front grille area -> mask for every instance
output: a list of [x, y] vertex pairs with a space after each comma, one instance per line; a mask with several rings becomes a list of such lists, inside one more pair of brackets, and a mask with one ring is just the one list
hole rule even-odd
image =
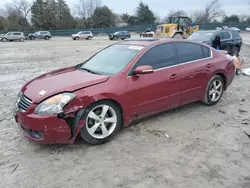
[[30, 106], [32, 103], [32, 101], [25, 96], [26, 95], [20, 94], [17, 100], [16, 104], [17, 110], [22, 111], [20, 112], [24, 112], [27, 111], [27, 110]]

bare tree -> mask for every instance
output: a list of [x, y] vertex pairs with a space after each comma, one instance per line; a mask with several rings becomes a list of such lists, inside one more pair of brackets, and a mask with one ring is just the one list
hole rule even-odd
[[12, 18], [12, 21], [19, 22], [21, 23], [22, 29], [24, 28], [27, 22], [27, 17], [30, 12], [31, 8], [31, 5], [27, 2], [29, 1], [23, 0], [13, 0], [12, 2], [8, 3], [5, 4], [5, 6], [7, 14], [8, 17]]
[[93, 15], [94, 11], [96, 8], [101, 6], [101, 0], [79, 0], [78, 4], [76, 6], [77, 12], [77, 16], [81, 18], [86, 18], [84, 19], [91, 17]]
[[214, 19], [224, 15], [224, 13], [221, 9], [219, 2], [219, 0], [213, 0], [205, 6], [204, 15], [204, 22], [207, 21], [205, 22], [210, 22], [216, 20]]
[[199, 22], [208, 23], [212, 22], [216, 20], [216, 18], [224, 16], [224, 11], [222, 10], [221, 9], [220, 5], [219, 0], [211, 0], [205, 7], [203, 10], [198, 10], [190, 12], [191, 18], [193, 21], [194, 22]]
[[165, 22], [169, 22], [169, 18], [172, 17], [184, 16], [188, 16], [188, 13], [184, 10], [179, 9], [175, 10], [171, 10], [168, 14], [164, 19]]

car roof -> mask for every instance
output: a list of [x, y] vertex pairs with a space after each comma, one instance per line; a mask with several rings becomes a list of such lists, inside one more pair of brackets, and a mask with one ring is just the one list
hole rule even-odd
[[174, 42], [183, 42], [198, 44], [203, 45], [205, 44], [193, 41], [189, 41], [184, 39], [183, 40], [179, 39], [169, 38], [139, 38], [137, 39], [127, 39], [124, 41], [119, 43], [115, 43], [117, 44], [132, 45], [148, 47], [163, 43]]

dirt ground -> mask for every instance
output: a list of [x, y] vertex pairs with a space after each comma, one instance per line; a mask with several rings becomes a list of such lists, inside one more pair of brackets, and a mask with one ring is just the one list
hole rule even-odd
[[[104, 145], [96, 146], [90, 146], [80, 139], [73, 145], [39, 145], [28, 140], [21, 134], [12, 116], [12, 109], [16, 96], [23, 84], [29, 80], [43, 73], [60, 68], [77, 64], [112, 42], [102, 39], [95, 39], [91, 41], [74, 41], [69, 38], [54, 38], [50, 41], [29, 41], [22, 43], [17, 42], [5, 43], [0, 43], [0, 188], [72, 188], [104, 187], [109, 188], [180, 188], [184, 187], [209, 188], [250, 188], [250, 138], [243, 132], [250, 129], [250, 77], [242, 75], [236, 77], [233, 83], [225, 93], [222, 99], [216, 106], [208, 107], [199, 102], [182, 107], [157, 116], [149, 118], [124, 129], [114, 140]], [[250, 46], [244, 45], [241, 55], [250, 57]]]

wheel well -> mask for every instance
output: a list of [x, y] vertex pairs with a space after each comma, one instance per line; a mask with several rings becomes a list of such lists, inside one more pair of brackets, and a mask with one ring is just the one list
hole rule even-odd
[[124, 112], [122, 107], [120, 103], [115, 100], [111, 99], [102, 99], [95, 102], [105, 101], [109, 101], [113, 103], [120, 109], [122, 117], [122, 127], [124, 125], [124, 121], [123, 117], [124, 119], [123, 114]]
[[225, 75], [221, 73], [216, 74], [221, 77], [223, 79], [224, 85], [224, 89], [226, 89], [227, 80], [226, 79]]

